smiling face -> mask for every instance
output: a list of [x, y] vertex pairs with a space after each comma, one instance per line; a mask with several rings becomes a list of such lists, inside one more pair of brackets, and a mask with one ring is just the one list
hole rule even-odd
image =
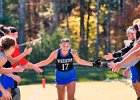
[[126, 33], [126, 37], [130, 40], [132, 40], [136, 38], [135, 33], [127, 32]]
[[62, 51], [68, 51], [70, 48], [70, 43], [68, 42], [61, 42], [60, 45], [60, 49], [61, 47]]
[[63, 39], [62, 39], [60, 43], [60, 47], [62, 50], [63, 51], [67, 52], [70, 48], [70, 43], [69, 39], [65, 39], [67, 38]]

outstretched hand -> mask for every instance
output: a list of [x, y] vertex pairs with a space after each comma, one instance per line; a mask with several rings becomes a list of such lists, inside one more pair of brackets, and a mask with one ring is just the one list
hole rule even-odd
[[36, 65], [37, 64], [32, 65], [35, 66], [33, 68], [36, 72], [41, 73], [44, 71]]
[[37, 73], [42, 73], [44, 71], [40, 68], [35, 66], [34, 69]]
[[111, 53], [107, 53], [109, 54], [103, 56], [104, 59], [109, 60], [114, 59], [113, 55]]
[[130, 70], [128, 69], [130, 68], [126, 69], [123, 71], [123, 76], [127, 77], [129, 73]]
[[111, 62], [109, 64], [108, 62], [108, 67], [109, 65], [110, 69], [111, 67], [113, 72], [117, 72], [117, 74], [120, 70], [122, 66], [121, 67], [120, 62], [117, 63]]
[[16, 66], [18, 67], [14, 68], [15, 72], [22, 72], [26, 69], [25, 68], [21, 66]]
[[2, 93], [6, 99], [7, 100], [12, 100], [12, 97], [9, 91], [4, 89], [3, 91], [2, 89]]
[[27, 55], [31, 53], [32, 52], [32, 48], [27, 48], [27, 46], [24, 50], [24, 54]]

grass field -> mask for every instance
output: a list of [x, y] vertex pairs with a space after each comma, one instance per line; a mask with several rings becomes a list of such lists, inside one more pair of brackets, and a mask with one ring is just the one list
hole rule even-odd
[[[107, 77], [112, 79], [113, 77], [113, 79], [116, 78], [121, 78], [119, 74], [114, 73], [113, 74], [109, 68], [106, 68], [102, 69], [104, 68], [99, 69], [101, 68], [92, 67], [76, 66], [75, 69], [76, 67], [77, 75], [77, 81], [79, 82], [94, 81], [101, 81], [106, 79]], [[21, 85], [25, 85], [32, 84], [41, 83], [41, 78], [42, 80], [43, 74], [44, 74], [44, 77], [48, 83], [54, 83], [55, 81], [55, 67], [53, 66], [46, 66], [48, 67], [44, 67], [44, 73], [41, 74], [39, 74], [32, 70], [28, 70], [24, 72], [19, 74], [22, 78], [22, 82]]]

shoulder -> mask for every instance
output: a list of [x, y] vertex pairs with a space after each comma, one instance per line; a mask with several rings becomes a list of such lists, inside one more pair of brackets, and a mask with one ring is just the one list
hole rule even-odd
[[57, 57], [58, 51], [59, 49], [55, 50], [51, 53], [51, 57], [52, 55], [55, 59]]
[[53, 54], [57, 54], [59, 49], [55, 50], [51, 53]]
[[0, 59], [3, 58], [5, 58], [6, 57], [4, 53], [1, 51], [0, 52]]

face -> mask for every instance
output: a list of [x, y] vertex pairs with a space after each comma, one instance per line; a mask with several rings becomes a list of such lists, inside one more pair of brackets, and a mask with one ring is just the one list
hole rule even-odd
[[60, 48], [64, 51], [68, 51], [70, 48], [70, 43], [68, 42], [64, 42], [60, 43]]
[[127, 32], [126, 33], [126, 37], [131, 40], [135, 39], [135, 33]]
[[7, 35], [11, 36], [16, 39], [18, 38], [18, 32], [13, 32], [15, 33], [10, 33]]

